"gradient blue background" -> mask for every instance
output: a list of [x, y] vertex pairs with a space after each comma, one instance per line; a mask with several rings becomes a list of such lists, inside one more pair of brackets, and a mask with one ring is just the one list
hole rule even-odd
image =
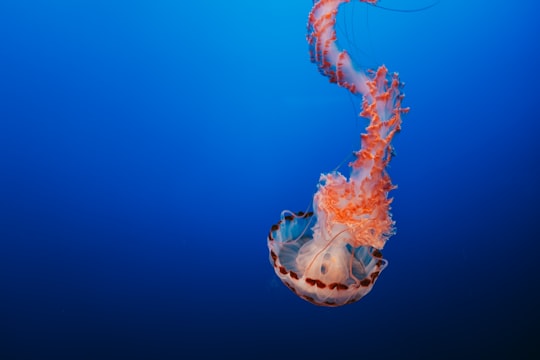
[[[319, 174], [333, 169], [357, 146], [361, 126], [347, 92], [329, 83], [309, 61], [304, 27], [312, 3], [308, 0], [248, 1], [46, 1], [2, 0], [0, 12], [0, 359], [109, 359], [252, 358], [268, 356], [284, 359], [418, 359], [539, 358], [540, 287], [538, 222], [540, 193], [538, 136], [539, 124], [540, 5], [535, 1], [444, 1], [426, 12], [405, 14], [358, 6], [348, 12], [348, 45], [357, 45], [369, 66], [384, 63], [407, 83], [405, 104], [412, 109], [395, 141], [397, 154], [389, 171], [397, 186], [393, 212], [399, 230], [383, 251], [390, 263], [371, 293], [355, 305], [332, 309], [315, 307], [295, 296], [276, 279], [267, 257], [266, 234], [283, 209], [302, 210], [310, 203]], [[411, 9], [431, 2], [386, 0], [382, 6]]]

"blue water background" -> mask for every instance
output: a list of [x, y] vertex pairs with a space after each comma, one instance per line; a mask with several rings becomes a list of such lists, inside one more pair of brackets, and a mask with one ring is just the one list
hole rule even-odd
[[[399, 188], [392, 193], [397, 232], [383, 250], [389, 264], [371, 293], [356, 304], [332, 309], [316, 307], [294, 296], [275, 276], [267, 257], [266, 234], [283, 209], [302, 210], [309, 205], [321, 172], [331, 171], [357, 146], [363, 123], [355, 118], [358, 102], [318, 73], [309, 58], [304, 34], [310, 0], [242, 1], [45, 1], [3, 0], [0, 5], [0, 359], [139, 359], [241, 358], [322, 359], [418, 359], [539, 358], [540, 287], [538, 218], [539, 186], [540, 5], [534, 1], [442, 1], [435, 7], [419, 13], [401, 13], [356, 6], [340, 26], [349, 37], [341, 43], [356, 47], [357, 62], [371, 66], [384, 63], [406, 82], [404, 105], [412, 107], [395, 142], [396, 154], [388, 171]], [[401, 9], [422, 7], [431, 2], [386, 0], [381, 5]]]

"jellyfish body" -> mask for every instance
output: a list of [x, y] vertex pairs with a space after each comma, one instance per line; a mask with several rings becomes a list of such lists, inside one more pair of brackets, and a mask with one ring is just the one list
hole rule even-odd
[[[355, 160], [350, 163], [351, 173], [348, 178], [338, 172], [322, 174], [313, 201], [313, 213], [283, 214], [281, 220], [273, 226], [268, 236], [270, 259], [276, 273], [285, 284], [300, 297], [315, 304], [325, 306], [339, 306], [357, 301], [371, 290], [375, 281], [388, 262], [382, 258], [381, 250], [390, 236], [395, 232], [390, 210], [391, 199], [387, 195], [394, 187], [386, 171], [392, 152], [391, 139], [400, 130], [401, 114], [409, 110], [400, 106], [403, 96], [400, 90], [402, 85], [396, 73], [390, 75], [383, 64], [376, 70], [360, 70], [355, 67], [346, 51], [339, 48], [335, 29], [336, 17], [340, 5], [351, 0], [321, 0], [315, 2], [309, 16], [307, 40], [309, 44], [311, 59], [331, 82], [348, 89], [351, 93], [362, 97], [360, 116], [369, 119], [369, 123], [361, 137], [361, 149], [355, 153]], [[359, 0], [374, 5], [377, 0]]]

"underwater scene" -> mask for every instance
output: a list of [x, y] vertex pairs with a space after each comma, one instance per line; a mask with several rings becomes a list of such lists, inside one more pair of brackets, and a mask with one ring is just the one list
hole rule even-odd
[[154, 1], [4, 0], [0, 7], [0, 359], [448, 359], [540, 359], [540, 279], [538, 222], [540, 195], [539, 100], [540, 94], [540, 2], [400, 0]]

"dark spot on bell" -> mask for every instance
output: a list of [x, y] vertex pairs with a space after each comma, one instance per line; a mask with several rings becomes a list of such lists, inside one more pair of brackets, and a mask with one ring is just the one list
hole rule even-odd
[[305, 282], [312, 286], [314, 286], [315, 285], [317, 281], [313, 279], [309, 278], [307, 278], [306, 277]]
[[380, 250], [376, 249], [375, 249], [372, 254], [373, 256], [378, 258], [382, 258], [382, 252]]
[[318, 280], [316, 280], [316, 285], [318, 288], [322, 288], [321, 289], [326, 287], [326, 283], [325, 285], [322, 281]]
[[375, 281], [379, 275], [380, 273], [381, 272], [377, 271], [373, 273], [372, 272], [371, 277], [373, 282], [375, 282]]
[[272, 224], [271, 231], [275, 231], [279, 229], [279, 225], [278, 224], [274, 224], [273, 226]]
[[293, 271], [290, 271], [289, 273], [292, 278], [298, 280], [299, 278], [297, 274]]
[[369, 286], [371, 284], [371, 280], [367, 278], [366, 278], [361, 281], [360, 282], [361, 285], [365, 287]]
[[286, 269], [284, 268], [286, 267], [280, 266], [279, 270], [281, 274], [287, 275], [286, 274], [288, 273]]
[[332, 283], [328, 285], [329, 289], [333, 290], [334, 289], [338, 286], [338, 283]]
[[337, 284], [337, 289], [340, 290], [347, 290], [349, 287], [347, 285], [343, 284]]
[[286, 217], [285, 215], [285, 220], [290, 221], [291, 221], [295, 218], [291, 215], [287, 215]]

